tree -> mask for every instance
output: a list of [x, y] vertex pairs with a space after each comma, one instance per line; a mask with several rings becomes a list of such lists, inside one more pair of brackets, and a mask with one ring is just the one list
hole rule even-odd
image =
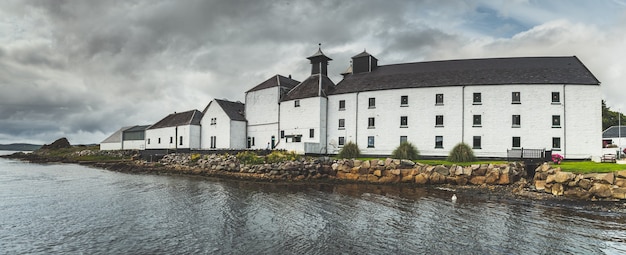
[[605, 130], [608, 128], [612, 126], [616, 126], [619, 124], [620, 120], [619, 118], [621, 117], [621, 121], [623, 126], [625, 123], [626, 117], [621, 113], [613, 111], [608, 107], [607, 107], [605, 102], [606, 101], [602, 100], [602, 129]]

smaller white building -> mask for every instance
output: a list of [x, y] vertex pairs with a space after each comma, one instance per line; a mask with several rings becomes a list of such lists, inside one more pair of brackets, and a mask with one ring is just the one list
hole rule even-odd
[[200, 143], [201, 131], [200, 124], [203, 114], [197, 110], [186, 111], [186, 112], [170, 114], [155, 124], [146, 129], [145, 135], [146, 145], [145, 147], [147, 150], [152, 149], [166, 149], [170, 150], [187, 149], [200, 149]]
[[616, 154], [616, 152], [622, 148], [621, 150], [626, 147], [626, 126], [612, 126], [603, 131], [602, 135], [603, 143], [603, 154]]
[[203, 112], [203, 117], [201, 121], [201, 148], [210, 150], [215, 149], [246, 149], [246, 120], [244, 116], [245, 105], [240, 102], [233, 102], [225, 100], [214, 99], [207, 106]]
[[145, 131], [150, 125], [145, 125], [141, 126], [137, 125], [138, 126], [123, 127], [101, 142], [100, 146], [100, 150], [145, 150]]

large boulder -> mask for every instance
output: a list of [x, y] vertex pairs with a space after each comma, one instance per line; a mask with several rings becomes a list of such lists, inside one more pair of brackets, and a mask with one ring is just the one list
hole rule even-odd
[[59, 139], [50, 144], [47, 144], [42, 146], [41, 149], [56, 149], [71, 148], [71, 145], [68, 140], [64, 137]]
[[428, 177], [430, 177], [428, 173], [421, 173], [415, 176], [415, 183], [418, 184], [427, 184], [430, 178]]
[[573, 173], [569, 172], [557, 172], [555, 175], [554, 180], [555, 182], [563, 184], [564, 183], [568, 183], [573, 180], [577, 176]]
[[608, 184], [596, 183], [594, 183], [592, 187], [589, 190], [590, 193], [598, 197], [607, 198], [612, 196], [612, 193]]

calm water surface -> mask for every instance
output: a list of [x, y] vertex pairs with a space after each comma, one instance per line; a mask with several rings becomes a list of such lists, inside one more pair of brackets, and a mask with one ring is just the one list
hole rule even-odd
[[348, 185], [281, 185], [171, 176], [131, 175], [73, 165], [55, 164], [41, 165], [0, 158], [0, 254], [7, 254], [622, 254], [626, 253], [626, 214], [614, 212], [604, 212], [578, 207], [520, 200], [507, 200], [487, 196], [473, 197], [461, 193], [457, 202], [450, 202], [451, 192], [435, 189]]

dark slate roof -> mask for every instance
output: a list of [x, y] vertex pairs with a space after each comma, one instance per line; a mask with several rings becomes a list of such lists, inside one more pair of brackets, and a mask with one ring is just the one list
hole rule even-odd
[[406, 88], [473, 85], [529, 84], [578, 84], [599, 85], [600, 83], [578, 58], [574, 57], [531, 57], [476, 59], [421, 62], [380, 66], [371, 72], [346, 75], [337, 85], [332, 93], [337, 94], [366, 91]]
[[239, 102], [231, 102], [231, 101], [215, 99], [215, 100], [228, 116], [231, 120], [242, 121], [246, 121], [244, 113], [245, 111], [245, 106], [243, 103]]
[[151, 126], [149, 125], [141, 125], [143, 126], [136, 125], [138, 126], [134, 126], [123, 131], [125, 132], [129, 132], [144, 131]]
[[324, 58], [328, 60], [333, 60], [327, 56], [321, 51], [321, 46], [316, 53], [315, 53], [311, 56], [307, 57], [307, 59], [311, 59], [315, 58], [320, 57]]
[[625, 137], [626, 139], [626, 126], [620, 126], [618, 129], [618, 126], [612, 126], [603, 131], [602, 137], [605, 138], [616, 138], [620, 137], [620, 128], [621, 130], [621, 137]]
[[352, 58], [356, 58], [365, 57], [371, 56], [375, 58], [375, 57], [370, 54], [364, 50], [363, 52], [359, 54], [352, 57]]
[[131, 126], [129, 127], [123, 127], [118, 130], [101, 142], [102, 143], [121, 143], [122, 141], [122, 133], [127, 130], [133, 127]]
[[200, 121], [203, 115], [201, 111], [195, 110], [190, 110], [190, 111], [178, 113], [174, 113], [167, 116], [155, 124], [146, 129], [153, 129], [169, 127], [188, 125], [200, 125]]
[[280, 83], [280, 86], [286, 88], [284, 89], [289, 90], [293, 88], [298, 84], [301, 82], [280, 75], [276, 75], [247, 91], [246, 92], [250, 92], [278, 86]]
[[335, 84], [325, 75], [316, 74], [310, 76], [304, 81], [287, 93], [287, 95], [281, 101], [286, 101], [306, 98], [317, 97], [319, 93], [319, 80], [322, 76], [322, 96], [326, 96], [331, 93], [335, 86]]

